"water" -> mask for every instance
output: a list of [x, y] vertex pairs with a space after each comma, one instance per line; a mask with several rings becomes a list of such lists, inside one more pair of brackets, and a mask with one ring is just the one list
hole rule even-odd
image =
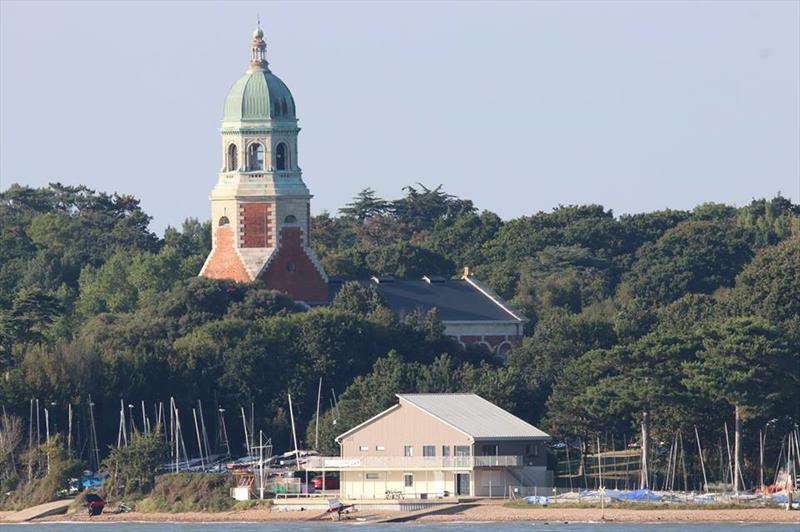
[[10, 525], [5, 529], [11, 531], [16, 527], [22, 532], [215, 532], [321, 532], [325, 530], [343, 530], [354, 526], [365, 532], [480, 532], [531, 532], [542, 531], [565, 532], [610, 532], [619, 530], [623, 532], [722, 532], [731, 530], [745, 532], [796, 532], [800, 527], [796, 524], [741, 524], [735, 523], [699, 524], [631, 524], [609, 523], [558, 523], [546, 524], [541, 522], [489, 523], [421, 523], [387, 524], [315, 522], [310, 523], [273, 522], [269, 523], [67, 523], [51, 523]]

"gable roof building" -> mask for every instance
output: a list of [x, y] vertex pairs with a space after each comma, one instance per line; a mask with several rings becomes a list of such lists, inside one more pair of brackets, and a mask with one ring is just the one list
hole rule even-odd
[[398, 394], [398, 403], [337, 437], [342, 456], [312, 458], [308, 466], [312, 470], [339, 470], [342, 497], [354, 499], [384, 498], [390, 493], [407, 498], [427, 498], [471, 495], [502, 496], [513, 486], [532, 486], [547, 487], [552, 485], [552, 475], [547, 470], [546, 450], [544, 445], [551, 437], [539, 429], [479, 396], [468, 393], [450, 394]]
[[[454, 337], [464, 346], [478, 344], [499, 355], [504, 355], [520, 343], [527, 318], [518, 311], [514, 309], [490, 288], [479, 281], [473, 276], [465, 275], [459, 279], [448, 279], [438, 276], [426, 276], [418, 280], [402, 280], [389, 276], [375, 276], [368, 280], [357, 281], [362, 285], [374, 288], [380, 293], [389, 308], [399, 316], [419, 311], [427, 312], [435, 308], [447, 335]], [[343, 284], [341, 280], [330, 279], [331, 301]]]

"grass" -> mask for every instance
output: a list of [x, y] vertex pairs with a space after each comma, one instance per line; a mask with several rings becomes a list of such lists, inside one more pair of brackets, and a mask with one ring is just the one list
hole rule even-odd
[[146, 512], [167, 512], [171, 513], [192, 512], [219, 512], [233, 509], [236, 502], [230, 495], [230, 489], [234, 485], [231, 477], [226, 475], [199, 473], [171, 473], [156, 477], [155, 485], [152, 491], [145, 497], [138, 500], [124, 501], [137, 511]]

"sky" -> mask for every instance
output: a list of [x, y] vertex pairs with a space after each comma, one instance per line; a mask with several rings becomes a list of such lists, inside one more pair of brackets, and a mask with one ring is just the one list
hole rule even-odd
[[800, 202], [800, 5], [799, 1], [626, 2], [596, 1], [530, 2], [154, 2], [49, 2], [0, 0], [0, 191], [15, 183], [39, 187], [51, 181], [134, 195], [153, 218], [151, 228], [159, 234], [190, 216], [205, 220], [211, 215], [208, 197], [222, 163], [219, 130], [225, 93], [248, 66], [250, 37], [260, 15], [271, 68], [293, 91], [300, 123], [299, 163], [313, 195], [312, 212], [335, 212], [366, 186], [391, 199], [401, 196], [405, 185], [439, 186], [507, 219], [570, 204], [599, 203], [619, 214], [670, 208], [686, 210], [706, 201], [740, 205], [778, 193]]

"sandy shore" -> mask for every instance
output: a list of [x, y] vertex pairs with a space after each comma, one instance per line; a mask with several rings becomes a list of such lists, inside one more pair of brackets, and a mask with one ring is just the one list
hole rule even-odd
[[[149, 513], [105, 514], [90, 519], [84, 512], [45, 518], [38, 521], [107, 522], [137, 521], [142, 522], [278, 522], [320, 520], [327, 521], [328, 517], [318, 510], [300, 511], [272, 511], [268, 509], [251, 509], [247, 510], [212, 513], [193, 512], [181, 513]], [[605, 516], [606, 521], [625, 522], [765, 522], [800, 523], [800, 511], [789, 512], [777, 509], [743, 508], [718, 510], [698, 509], [606, 509]], [[415, 522], [451, 522], [458, 521], [499, 522], [522, 521], [558, 522], [595, 522], [600, 520], [600, 510], [592, 508], [511, 508], [496, 504], [476, 504], [445, 513], [421, 516]], [[403, 515], [399, 512], [363, 509], [351, 515], [367, 521], [373, 521], [383, 518]]]
[[[604, 514], [607, 521], [626, 522], [795, 522], [800, 523], [800, 511], [788, 512], [784, 510], [755, 508], [717, 510], [703, 509], [606, 509]], [[433, 515], [422, 517], [426, 521], [451, 521], [455, 520], [474, 521], [537, 521], [560, 522], [592, 522], [601, 520], [601, 513], [599, 509], [591, 508], [512, 508], [495, 505], [477, 505], [452, 515]]]

